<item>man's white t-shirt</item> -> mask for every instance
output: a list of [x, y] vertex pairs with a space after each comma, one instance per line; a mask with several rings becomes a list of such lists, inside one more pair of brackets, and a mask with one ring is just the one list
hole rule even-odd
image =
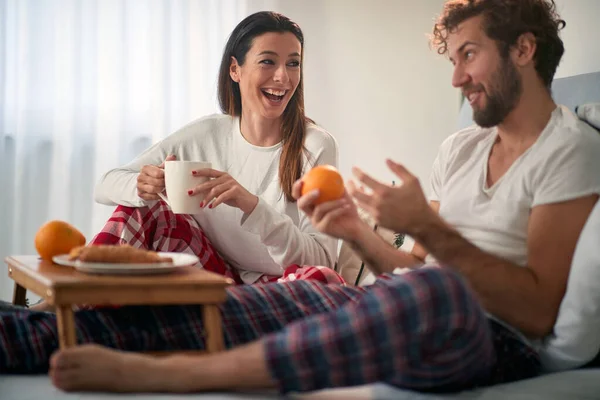
[[473, 244], [485, 251], [523, 266], [527, 266], [527, 245], [529, 216], [532, 209], [539, 205], [562, 202], [600, 192], [600, 134], [589, 126], [581, 121], [566, 107], [559, 106], [553, 112], [550, 120], [535, 143], [513, 163], [507, 172], [491, 187], [487, 187], [486, 180], [489, 155], [497, 136], [497, 128], [470, 127], [456, 133], [443, 142], [432, 169], [430, 200], [440, 201], [440, 216]]
[[[567, 107], [559, 106], [553, 112], [550, 120], [535, 143], [513, 163], [507, 172], [490, 188], [486, 183], [488, 161], [491, 148], [497, 138], [497, 128], [470, 127], [456, 133], [443, 142], [432, 169], [430, 200], [440, 202], [440, 216], [470, 242], [489, 253], [526, 267], [528, 262], [528, 230], [529, 216], [533, 208], [540, 205], [567, 201], [600, 192], [600, 133], [578, 119]], [[519, 330], [492, 315], [488, 315], [520, 336], [521, 340], [537, 348], [542, 345], [541, 341], [530, 342]]]
[[[259, 202], [253, 212], [246, 216], [237, 208], [223, 204], [213, 209], [201, 209], [193, 216], [227, 263], [238, 269], [244, 282], [252, 283], [263, 274], [280, 275], [289, 264], [334, 266], [337, 259], [337, 240], [319, 232], [312, 226], [308, 217], [293, 203], [287, 201], [279, 185], [279, 165], [282, 143], [269, 147], [255, 146], [246, 141], [240, 131], [240, 118], [217, 114], [194, 121], [147, 150], [129, 164], [106, 173], [96, 187], [95, 196], [97, 202], [108, 205], [121, 205], [133, 207], [140, 207], [150, 204], [137, 196], [136, 182], [138, 174], [144, 165], [160, 165], [168, 155], [175, 155], [178, 160], [201, 161], [211, 162], [213, 169], [227, 172], [251, 193], [259, 196]], [[308, 124], [304, 146], [306, 150], [303, 157], [303, 173], [316, 165], [328, 164], [338, 167], [338, 150], [336, 140], [327, 132], [314, 124]]]

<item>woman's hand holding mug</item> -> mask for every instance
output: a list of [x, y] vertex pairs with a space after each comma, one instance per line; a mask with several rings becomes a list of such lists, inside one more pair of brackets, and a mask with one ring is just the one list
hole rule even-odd
[[201, 177], [206, 178], [205, 182], [201, 183], [187, 193], [194, 198], [201, 194], [202, 200], [200, 207], [216, 208], [219, 204], [226, 204], [232, 207], [238, 208], [247, 214], [252, 213], [258, 202], [258, 197], [251, 193], [232, 177], [228, 173], [209, 168], [207, 169], [200, 169], [192, 171], [193, 175], [199, 178]]
[[158, 166], [152, 165], [147, 165], [143, 166], [137, 178], [137, 192], [139, 197], [145, 200], [151, 201], [160, 199], [159, 194], [165, 190], [165, 174], [164, 170], [165, 162], [176, 160], [175, 155], [169, 155], [162, 164]]

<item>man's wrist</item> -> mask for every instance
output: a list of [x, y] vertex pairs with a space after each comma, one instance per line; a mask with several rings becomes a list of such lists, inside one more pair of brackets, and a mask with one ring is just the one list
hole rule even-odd
[[469, 264], [464, 263], [465, 258], [474, 251], [478, 252], [482, 251], [468, 241], [457, 231], [445, 222], [438, 214], [434, 215], [425, 219], [419, 227], [409, 234], [419, 243], [423, 246], [428, 253], [435, 257], [438, 262], [449, 265], [463, 273], [468, 275], [470, 272]]
[[430, 209], [425, 216], [420, 222], [419, 224], [415, 226], [410, 229], [408, 229], [406, 233], [416, 240], [416, 241], [424, 244], [430, 242], [428, 240], [432, 233], [436, 233], [445, 228], [445, 224], [441, 218], [437, 213]]
[[350, 245], [356, 248], [357, 247], [365, 246], [367, 244], [368, 236], [373, 233], [371, 226], [361, 219], [350, 228], [348, 236], [345, 240], [349, 242]]

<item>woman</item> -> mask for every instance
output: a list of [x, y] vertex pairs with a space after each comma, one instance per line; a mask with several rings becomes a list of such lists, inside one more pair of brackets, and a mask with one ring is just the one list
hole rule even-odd
[[[161, 251], [191, 252], [199, 256], [205, 269], [229, 276], [239, 283], [265, 282], [286, 279], [310, 278], [328, 282], [344, 283], [340, 276], [331, 270], [337, 259], [337, 240], [315, 231], [305, 214], [299, 211], [291, 192], [293, 182], [314, 165], [326, 164], [337, 165], [337, 145], [333, 137], [305, 116], [302, 73], [304, 36], [298, 25], [283, 15], [271, 12], [259, 12], [244, 19], [233, 31], [225, 47], [219, 72], [218, 95], [223, 114], [207, 116], [191, 123], [150, 148], [130, 163], [104, 174], [96, 188], [96, 201], [118, 207], [101, 233], [94, 238], [92, 244], [111, 244], [124, 243]], [[206, 196], [202, 202], [198, 199], [198, 213], [191, 215], [174, 215], [157, 195], [165, 189], [163, 163], [169, 160], [209, 161], [213, 168], [195, 171], [197, 175], [211, 178], [209, 182], [198, 186], [188, 193], [192, 196]], [[330, 268], [302, 267], [298, 265], [318, 265]]]

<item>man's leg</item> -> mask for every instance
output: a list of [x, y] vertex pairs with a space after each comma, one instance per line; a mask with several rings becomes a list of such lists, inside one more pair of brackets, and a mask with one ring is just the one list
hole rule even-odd
[[26, 309], [26, 307], [12, 304], [4, 301], [0, 301], [0, 312], [4, 312], [21, 311], [25, 309]]
[[333, 387], [353, 386], [380, 381], [411, 390], [456, 390], [487, 381], [495, 360], [493, 341], [487, 318], [472, 292], [458, 275], [449, 269], [425, 267], [387, 280], [378, 279], [375, 285], [356, 302], [347, 305], [332, 313], [319, 315], [291, 324], [284, 329], [264, 339], [265, 354], [269, 371], [282, 391], [305, 391]]
[[[495, 362], [494, 344], [488, 321], [472, 293], [455, 273], [447, 269], [424, 268], [403, 275], [380, 280], [363, 294], [333, 311], [295, 320], [282, 329], [274, 329], [262, 339], [226, 352], [197, 357], [180, 357], [161, 359], [115, 352], [97, 347], [88, 346], [59, 353], [54, 357], [52, 375], [56, 385], [65, 389], [81, 389], [135, 391], [195, 391], [215, 389], [240, 389], [252, 387], [276, 387], [283, 392], [316, 390], [331, 387], [353, 386], [379, 381], [414, 390], [454, 390], [488, 382]], [[248, 326], [242, 323], [235, 330], [252, 330], [256, 324], [253, 320]], [[109, 373], [109, 365], [127, 366]], [[331, 284], [326, 290], [348, 290]], [[140, 371], [153, 379], [144, 379], [134, 371]]]
[[[257, 285], [242, 285], [229, 288], [227, 300], [221, 307], [225, 345], [231, 347], [252, 341], [267, 334], [281, 329], [290, 322], [307, 316], [334, 310], [349, 301], [355, 301], [364, 293], [363, 289], [338, 285], [326, 285], [308, 281]], [[117, 349], [142, 352], [204, 349], [204, 330], [202, 324], [201, 306], [197, 305], [182, 306], [105, 308], [96, 310], [86, 310], [75, 313], [75, 319], [78, 343], [95, 343]], [[47, 371], [49, 357], [58, 347], [58, 338], [55, 315], [28, 310], [0, 313], [0, 373], [15, 372], [22, 373]]]

